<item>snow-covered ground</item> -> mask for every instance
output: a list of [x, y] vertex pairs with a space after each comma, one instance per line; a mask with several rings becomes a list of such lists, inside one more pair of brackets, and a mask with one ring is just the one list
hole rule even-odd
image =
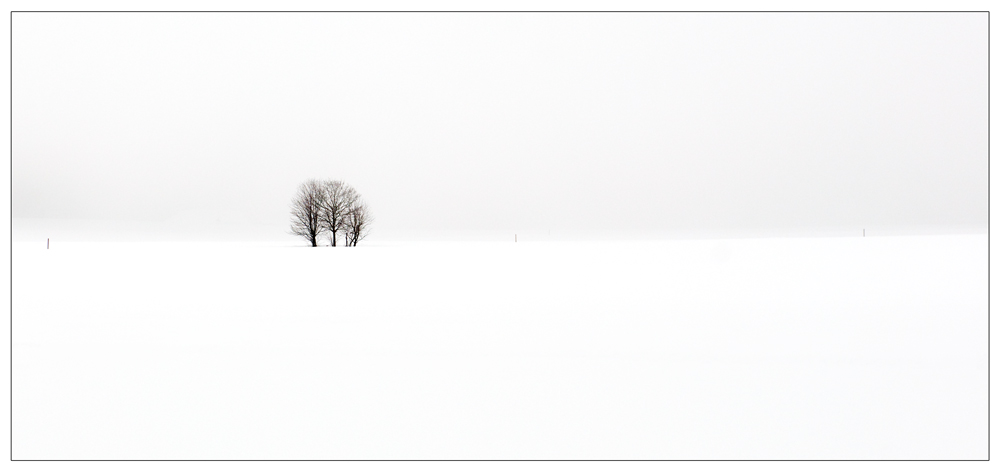
[[976, 234], [947, 236], [566, 242], [372, 242], [357, 248], [310, 248], [268, 243], [100, 242], [13, 242], [13, 459], [983, 459], [987, 457], [987, 236]]

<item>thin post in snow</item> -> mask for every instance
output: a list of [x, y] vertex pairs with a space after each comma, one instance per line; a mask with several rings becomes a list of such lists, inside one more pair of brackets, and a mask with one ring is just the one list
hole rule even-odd
[[863, 239], [865, 236], [865, 230], [863, 227]]
[[515, 238], [515, 244], [517, 241], [517, 235], [515, 234], [514, 240]]
[[51, 239], [47, 238], [46, 248], [49, 249], [50, 240]]

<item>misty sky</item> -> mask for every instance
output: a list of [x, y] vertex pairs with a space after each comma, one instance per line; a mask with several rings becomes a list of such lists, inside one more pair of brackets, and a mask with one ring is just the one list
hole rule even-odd
[[287, 224], [289, 202], [301, 180], [330, 177], [350, 182], [366, 197], [376, 217], [375, 231], [552, 229], [633, 231], [731, 227], [857, 227], [879, 225], [987, 225], [988, 54], [986, 13], [905, 14], [459, 13], [149, 13], [14, 13], [13, 18], [13, 217], [175, 221], [179, 224], [208, 220]]

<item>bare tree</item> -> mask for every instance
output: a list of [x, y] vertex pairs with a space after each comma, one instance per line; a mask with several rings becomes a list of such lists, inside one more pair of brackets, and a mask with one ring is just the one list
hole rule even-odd
[[350, 187], [341, 181], [328, 181], [322, 182], [323, 193], [323, 197], [320, 214], [320, 222], [324, 231], [329, 233], [331, 246], [336, 246], [337, 234], [343, 229], [344, 221], [344, 217], [347, 211], [348, 205], [346, 198], [347, 191]]
[[310, 180], [301, 184], [292, 203], [292, 216], [291, 233], [303, 237], [315, 248], [318, 244], [318, 239], [324, 234], [329, 234], [331, 246], [336, 246], [337, 236], [342, 232], [346, 246], [356, 246], [368, 233], [372, 218], [370, 210], [357, 191], [349, 185], [339, 180], [330, 180], [324, 181]]
[[324, 197], [324, 189], [323, 184], [315, 180], [310, 180], [301, 184], [291, 206], [292, 210], [291, 233], [304, 238], [310, 242], [313, 247], [317, 247], [317, 239], [323, 230], [321, 219]]
[[373, 219], [370, 211], [366, 203], [359, 196], [352, 200], [352, 204], [348, 208], [344, 219], [345, 237], [349, 246], [356, 246], [358, 242], [368, 234], [370, 225]]
[[352, 237], [351, 236], [350, 223], [351, 211], [360, 199], [360, 195], [354, 188], [345, 183], [342, 189], [343, 207], [344, 210], [342, 220], [341, 228], [344, 238], [345, 246], [351, 246]]

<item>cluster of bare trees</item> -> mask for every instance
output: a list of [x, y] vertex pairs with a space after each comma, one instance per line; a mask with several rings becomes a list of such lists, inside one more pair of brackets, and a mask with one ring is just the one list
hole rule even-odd
[[331, 246], [337, 246], [338, 235], [342, 236], [346, 246], [354, 246], [367, 235], [372, 219], [370, 211], [358, 192], [353, 187], [339, 180], [310, 180], [301, 184], [292, 204], [292, 217], [291, 230], [292, 234], [303, 237], [315, 248], [323, 237], [329, 238]]

